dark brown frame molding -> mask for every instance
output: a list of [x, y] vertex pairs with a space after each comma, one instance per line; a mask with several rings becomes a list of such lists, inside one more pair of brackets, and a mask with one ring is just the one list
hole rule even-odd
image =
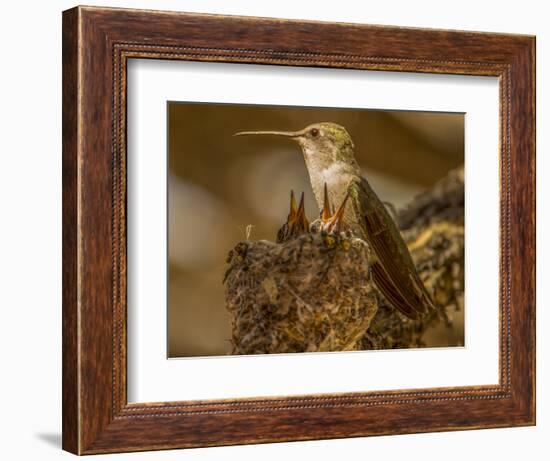
[[[86, 7], [79, 7], [63, 12], [63, 449], [82, 454], [345, 437], [530, 425], [535, 424], [535, 37], [528, 36], [329, 23]], [[500, 80], [500, 161], [501, 168], [500, 229], [500, 383], [495, 386], [461, 387], [322, 395], [140, 404], [128, 404], [126, 397], [126, 89], [126, 64], [132, 58], [206, 61], [494, 76]]]

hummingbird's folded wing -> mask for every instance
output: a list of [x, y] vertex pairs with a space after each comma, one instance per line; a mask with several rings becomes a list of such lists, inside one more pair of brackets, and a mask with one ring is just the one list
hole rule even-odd
[[380, 263], [374, 263], [371, 269], [374, 282], [380, 291], [392, 306], [396, 308], [406, 316], [412, 319], [418, 319], [418, 312], [414, 309], [411, 306], [403, 297], [393, 284]]
[[366, 240], [376, 257], [376, 261], [372, 267], [373, 280], [380, 291], [393, 306], [410, 318], [415, 319], [428, 310], [434, 308], [433, 302], [418, 274], [407, 247], [400, 234], [394, 222], [387, 211], [384, 205], [376, 195], [366, 180], [362, 178], [351, 183], [349, 187], [350, 193], [353, 198], [354, 210], [358, 219], [364, 226]]

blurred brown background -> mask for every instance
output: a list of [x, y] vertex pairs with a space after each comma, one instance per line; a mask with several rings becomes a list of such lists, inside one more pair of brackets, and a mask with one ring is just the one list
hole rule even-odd
[[[222, 284], [227, 252], [239, 241], [244, 239], [247, 226], [252, 225], [250, 239], [273, 239], [288, 214], [290, 188], [298, 193], [305, 192], [308, 217], [312, 220], [318, 216], [304, 161], [298, 145], [291, 140], [272, 137], [232, 137], [235, 132], [247, 130], [298, 130], [314, 122], [331, 121], [345, 126], [354, 140], [357, 159], [370, 183], [382, 200], [391, 202], [398, 208], [408, 202], [416, 194], [430, 187], [450, 170], [462, 164], [464, 157], [464, 114], [344, 109], [211, 104], [170, 102], [168, 106], [168, 154], [169, 158], [168, 201], [169, 224], [168, 341], [169, 357], [223, 355], [230, 351], [230, 326], [224, 303], [224, 288]], [[461, 319], [454, 319], [456, 331], [443, 334], [463, 335], [463, 314]]]

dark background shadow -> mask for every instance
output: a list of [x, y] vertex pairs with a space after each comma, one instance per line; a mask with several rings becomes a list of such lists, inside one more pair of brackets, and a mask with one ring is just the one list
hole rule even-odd
[[60, 433], [38, 433], [37, 432], [36, 437], [49, 445], [53, 446], [57, 448], [61, 449], [62, 445], [62, 434]]

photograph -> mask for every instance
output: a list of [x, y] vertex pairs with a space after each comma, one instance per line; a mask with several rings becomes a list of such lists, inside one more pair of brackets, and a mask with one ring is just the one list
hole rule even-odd
[[[40, 31], [35, 53], [6, 78], [36, 75], [36, 62], [49, 58], [30, 93], [41, 96], [30, 112], [17, 91], [8, 92], [10, 120], [22, 119], [26, 133], [16, 133], [9, 158], [21, 165], [7, 168], [6, 194], [19, 214], [8, 229], [26, 240], [5, 239], [16, 257], [9, 271], [24, 273], [24, 284], [7, 284], [17, 302], [36, 294], [34, 302], [7, 311], [26, 314], [8, 325], [15, 366], [12, 381], [26, 392], [16, 403], [38, 394], [32, 419], [14, 410], [11, 421], [31, 420], [29, 435], [14, 439], [13, 453], [47, 444], [77, 455], [128, 453], [141, 458], [182, 457], [181, 448], [216, 458], [247, 452], [253, 459], [330, 459], [356, 453], [379, 456], [448, 453], [461, 460], [491, 446], [500, 459], [520, 459], [526, 445], [536, 450], [541, 441], [537, 358], [536, 310], [543, 273], [537, 266], [537, 225], [536, 138], [538, 47], [548, 30], [540, 14], [495, 12], [497, 5], [463, 5], [453, 17], [402, 2], [402, 9], [373, 3], [367, 12], [333, 5], [333, 14], [295, 2], [271, 3], [269, 9], [234, 6], [152, 10], [144, 4], [126, 8], [99, 6], [65, 6], [63, 12], [41, 6], [37, 14], [22, 16]], [[23, 251], [37, 245], [58, 262], [35, 267]], [[56, 223], [58, 246], [40, 242], [48, 236], [44, 213]], [[43, 345], [35, 367], [22, 366], [22, 360], [37, 355], [26, 343]], [[52, 375], [37, 394], [24, 384]], [[50, 139], [62, 161], [45, 154], [43, 141]], [[50, 309], [42, 306], [53, 286], [58, 296]], [[55, 208], [44, 207], [44, 197], [54, 193]], [[56, 170], [60, 187], [50, 187]], [[44, 459], [35, 449], [27, 458]], [[58, 310], [51, 326], [44, 321]]]
[[168, 310], [168, 358], [241, 355], [334, 352], [465, 346], [464, 315], [464, 113], [385, 110], [381, 108], [341, 108], [226, 104], [206, 102], [167, 101], [168, 153]]

